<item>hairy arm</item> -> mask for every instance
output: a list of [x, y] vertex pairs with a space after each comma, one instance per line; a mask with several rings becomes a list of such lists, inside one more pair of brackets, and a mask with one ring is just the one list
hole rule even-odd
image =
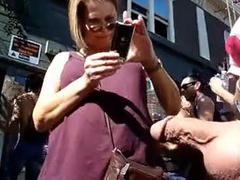
[[179, 144], [182, 144], [189, 145], [196, 148], [200, 148], [202, 147], [217, 137], [221, 129], [217, 128], [212, 128], [215, 126], [214, 122], [201, 121], [201, 120], [194, 118], [187, 118], [175, 116], [176, 117], [170, 118], [168, 117], [163, 120], [156, 123], [152, 125], [151, 130], [151, 134], [154, 139], [162, 141], [167, 141]]

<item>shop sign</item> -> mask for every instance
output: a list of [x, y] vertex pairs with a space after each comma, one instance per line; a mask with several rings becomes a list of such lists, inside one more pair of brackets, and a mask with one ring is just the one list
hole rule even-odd
[[12, 37], [8, 53], [9, 56], [20, 60], [29, 62], [34, 64], [38, 64], [39, 62], [41, 51], [41, 44], [28, 40], [24, 39], [14, 35], [12, 35]]

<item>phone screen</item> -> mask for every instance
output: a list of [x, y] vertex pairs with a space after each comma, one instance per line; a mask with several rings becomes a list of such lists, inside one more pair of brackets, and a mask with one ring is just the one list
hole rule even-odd
[[125, 60], [127, 56], [130, 45], [132, 38], [134, 30], [134, 28], [133, 26], [128, 24], [124, 24], [120, 22], [117, 22], [116, 24], [115, 31], [113, 37], [111, 48], [111, 50], [115, 50], [120, 54], [120, 58], [123, 60]]

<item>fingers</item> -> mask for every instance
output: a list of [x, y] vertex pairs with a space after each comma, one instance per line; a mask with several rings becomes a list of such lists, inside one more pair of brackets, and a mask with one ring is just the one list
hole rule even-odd
[[106, 52], [102, 53], [97, 53], [87, 57], [84, 65], [86, 76], [92, 81], [99, 81], [104, 78], [112, 75], [119, 69], [121, 68], [122, 63], [118, 60], [119, 58], [119, 54], [115, 52]]
[[128, 15], [127, 11], [124, 11], [123, 14], [123, 22], [126, 24], [132, 24], [132, 20]]
[[216, 77], [213, 77], [211, 78], [209, 83], [210, 87], [217, 86], [222, 86], [222, 80], [220, 78]]
[[123, 12], [123, 16], [122, 14], [123, 20], [124, 20], [128, 18], [129, 18], [126, 10], [124, 11]]
[[103, 53], [98, 53], [88, 56], [86, 59], [84, 66], [85, 70], [87, 68], [92, 68], [102, 66], [110, 66], [119, 65], [120, 63], [118, 59], [119, 59], [119, 54], [115, 52], [101, 52]]
[[112, 66], [119, 65], [120, 63], [120, 61], [118, 59], [116, 60], [100, 59], [102, 60], [94, 60], [90, 62], [87, 62], [85, 65], [86, 68], [91, 67], [91, 68], [103, 66]]
[[138, 33], [142, 35], [147, 35], [148, 33], [147, 34], [147, 29], [144, 21], [141, 15], [138, 15], [138, 19], [133, 21], [133, 25], [136, 26], [136, 31], [135, 29], [136, 33]]
[[124, 11], [123, 14], [123, 22], [127, 24], [133, 24], [131, 25], [136, 26], [136, 30], [135, 30], [136, 32], [141, 34], [143, 35], [147, 35], [147, 29], [145, 25], [145, 23], [141, 15], [138, 15], [138, 19], [132, 20], [128, 15], [127, 11]]
[[85, 72], [91, 77], [97, 76], [93, 79], [97, 79], [95, 78], [99, 79], [100, 77], [100, 80], [102, 75], [103, 78], [107, 76], [106, 75], [114, 73], [119, 69], [120, 69], [121, 65], [116, 65], [118, 66], [101, 66], [93, 68], [89, 68], [85, 69]]
[[87, 57], [86, 59], [96, 60], [103, 59], [101, 60], [108, 59], [106, 60], [114, 59], [118, 59], [119, 57], [119, 53], [118, 53], [114, 51], [109, 51], [111, 52], [103, 52], [94, 54]]

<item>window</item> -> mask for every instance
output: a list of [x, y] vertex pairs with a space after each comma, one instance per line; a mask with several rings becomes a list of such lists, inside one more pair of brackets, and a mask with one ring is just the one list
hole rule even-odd
[[147, 9], [140, 5], [136, 3], [132, 2], [132, 10], [131, 15], [132, 19], [137, 19], [138, 15], [141, 15], [144, 20], [146, 25], [147, 25], [148, 21], [147, 23]]
[[168, 20], [168, 10], [169, 12], [168, 4], [168, 0], [154, 0], [154, 10], [156, 14], [162, 16], [164, 18], [166, 19], [164, 20]]
[[[223, 62], [219, 65], [223, 68], [221, 69], [227, 70], [228, 70], [230, 66], [230, 62], [229, 61], [230, 57], [228, 53], [225, 51], [225, 56]], [[230, 33], [228, 30], [224, 30], [224, 42], [226, 42], [226, 39], [229, 37]], [[218, 68], [220, 69], [222, 68]]]
[[[168, 9], [169, 11], [168, 4], [168, 0], [132, 0], [131, 3], [131, 16], [133, 19], [138, 17], [137, 16], [140, 14], [143, 18], [149, 30], [163, 37], [168, 38]], [[153, 15], [154, 19], [155, 20], [151, 19], [151, 14]], [[150, 3], [153, 2], [153, 4]]]
[[155, 33], [163, 37], [167, 38], [168, 37], [168, 33], [167, 26], [168, 28], [168, 23], [159, 16], [157, 15], [155, 15]]
[[205, 14], [203, 10], [198, 7], [197, 7], [196, 11], [197, 17], [197, 24], [198, 32], [199, 46], [200, 56], [208, 60], [210, 60], [210, 53], [208, 39], [207, 29], [206, 25]]

